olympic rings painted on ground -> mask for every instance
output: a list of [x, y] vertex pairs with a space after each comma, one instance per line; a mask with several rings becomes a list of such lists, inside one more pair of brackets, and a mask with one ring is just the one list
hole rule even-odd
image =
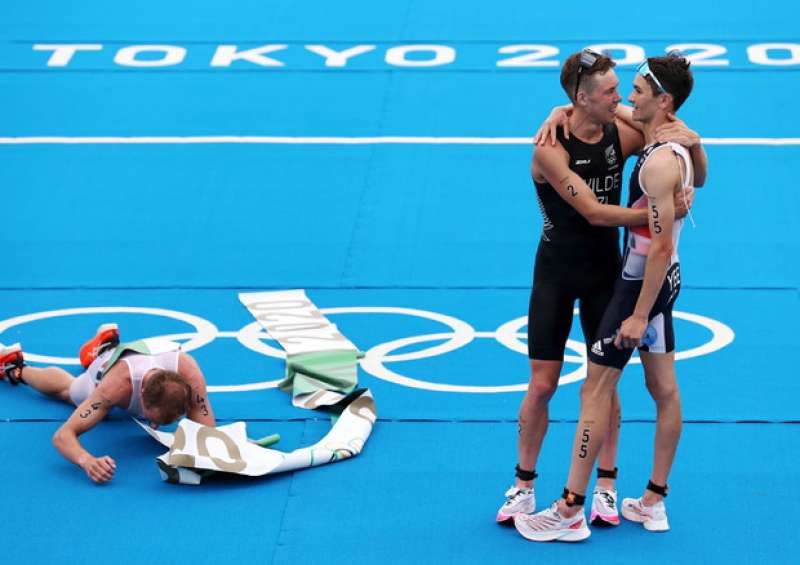
[[[64, 316], [89, 314], [135, 313], [166, 317], [186, 322], [194, 327], [195, 332], [190, 334], [173, 334], [169, 336], [157, 336], [166, 339], [177, 339], [182, 336], [188, 336], [188, 341], [182, 345], [182, 350], [189, 351], [200, 348], [214, 341], [219, 332], [216, 326], [208, 320], [189, 314], [177, 311], [159, 308], [129, 307], [88, 307], [64, 309], [40, 312], [15, 317], [0, 321], [0, 334], [13, 327], [34, 321]], [[42, 355], [31, 353], [25, 350], [25, 358], [32, 362], [71, 365], [80, 365], [79, 358], [71, 358]]]
[[[527, 323], [527, 315], [503, 323], [493, 332], [478, 332], [467, 322], [444, 314], [418, 309], [395, 307], [337, 307], [319, 310], [326, 315], [349, 314], [390, 314], [410, 316], [438, 322], [446, 326], [450, 331], [410, 336], [375, 345], [366, 351], [360, 366], [371, 376], [403, 386], [433, 391], [471, 393], [501, 393], [527, 390], [528, 383], [492, 386], [447, 384], [412, 378], [398, 373], [386, 367], [386, 363], [418, 360], [446, 354], [466, 346], [477, 338], [492, 338], [510, 350], [527, 355], [526, 333], [520, 331]], [[128, 313], [161, 316], [183, 321], [193, 326], [194, 332], [163, 335], [158, 337], [175, 341], [186, 340], [182, 345], [183, 350], [191, 351], [212, 343], [216, 338], [234, 338], [246, 348], [270, 357], [285, 358], [285, 352], [265, 341], [271, 341], [258, 322], [253, 322], [236, 331], [219, 331], [216, 324], [194, 315], [168, 309], [137, 307], [86, 307], [47, 311], [23, 315], [0, 321], [0, 335], [8, 329], [33, 321], [70, 315]], [[721, 322], [697, 314], [675, 311], [673, 317], [703, 326], [711, 332], [711, 340], [697, 347], [676, 353], [676, 360], [682, 360], [712, 353], [729, 345], [735, 338], [733, 330]], [[566, 347], [576, 354], [565, 354], [564, 362], [568, 364], [577, 363], [578, 367], [560, 378], [560, 386], [585, 379], [587, 362], [584, 343], [570, 339]], [[232, 385], [208, 385], [209, 392], [239, 392], [277, 387], [281, 379]], [[26, 358], [33, 362], [72, 365], [80, 364], [78, 359], [37, 354], [26, 351]], [[438, 341], [444, 343], [405, 353], [392, 353], [404, 347]], [[630, 363], [641, 363], [640, 358], [634, 357]]]
[[700, 325], [704, 326], [712, 332], [712, 339], [701, 346], [688, 350], [680, 352], [676, 352], [675, 357], [676, 361], [709, 354], [723, 348], [733, 342], [735, 334], [731, 328], [720, 322], [707, 317], [678, 311], [673, 311], [673, 317], [696, 323]]

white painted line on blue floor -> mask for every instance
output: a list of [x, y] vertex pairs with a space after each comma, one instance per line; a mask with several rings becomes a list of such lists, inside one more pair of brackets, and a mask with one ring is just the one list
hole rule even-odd
[[[53, 144], [80, 145], [103, 144], [267, 144], [290, 145], [373, 145], [377, 144], [440, 145], [529, 145], [533, 142], [531, 137], [466, 137], [400, 136], [343, 137], [301, 136], [221, 136], [50, 136], [0, 137], [0, 145], [40, 145]], [[706, 145], [776, 146], [789, 145], [800, 145], [800, 137], [776, 138], [743, 137], [741, 138], [703, 138], [702, 142]]]

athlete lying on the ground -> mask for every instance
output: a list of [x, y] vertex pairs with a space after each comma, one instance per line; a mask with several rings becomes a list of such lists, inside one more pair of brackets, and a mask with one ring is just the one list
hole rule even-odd
[[11, 384], [25, 383], [44, 394], [75, 405], [76, 409], [69, 418], [54, 434], [53, 443], [65, 458], [82, 468], [90, 479], [101, 484], [112, 479], [117, 465], [109, 455], [95, 457], [80, 444], [78, 437], [98, 424], [116, 406], [135, 416], [146, 419], [153, 428], [171, 423], [184, 415], [202, 425], [215, 426], [214, 413], [207, 395], [205, 378], [195, 360], [190, 356], [179, 351], [171, 351], [154, 355], [144, 354], [136, 344], [119, 344], [119, 333], [115, 323], [100, 326], [95, 336], [81, 347], [80, 354], [81, 363], [86, 371], [77, 377], [58, 367], [39, 368], [25, 365], [20, 344], [0, 348], [0, 380], [8, 379]]

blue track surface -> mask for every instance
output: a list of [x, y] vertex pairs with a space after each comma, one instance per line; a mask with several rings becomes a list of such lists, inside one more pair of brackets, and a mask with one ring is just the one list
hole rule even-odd
[[[302, 288], [367, 356], [358, 376], [374, 393], [380, 421], [362, 455], [346, 463], [259, 480], [217, 477], [194, 489], [161, 483], [153, 460], [163, 449], [119, 414], [85, 437], [89, 449], [114, 455], [120, 467], [113, 484], [98, 489], [57, 454], [48, 441], [71, 408], [0, 382], [0, 449], [6, 456], [0, 488], [0, 549], [8, 563], [64, 563], [104, 556], [118, 563], [190, 561], [225, 563], [478, 563], [540, 559], [559, 564], [584, 559], [635, 562], [771, 563], [785, 559], [798, 524], [791, 512], [776, 515], [775, 492], [789, 510], [800, 501], [790, 486], [800, 479], [796, 466], [799, 384], [791, 361], [800, 353], [791, 324], [800, 317], [800, 249], [793, 229], [800, 207], [791, 193], [800, 145], [745, 142], [741, 138], [798, 138], [800, 124], [793, 112], [800, 74], [800, 9], [796, 3], [731, 2], [720, 7], [679, 0], [663, 10], [653, 5], [598, 6], [574, 1], [549, 4], [515, 2], [237, 2], [234, 7], [204, 0], [190, 3], [12, 2], [0, 6], [0, 181], [5, 221], [0, 224], [5, 269], [0, 270], [0, 343], [23, 342], [27, 355], [73, 357], [79, 344], [102, 322], [117, 320], [126, 338], [193, 332], [187, 314], [214, 325], [217, 338], [194, 351], [212, 387], [273, 381], [283, 375], [283, 360], [264, 354], [267, 341], [244, 330], [254, 320], [236, 299], [240, 290]], [[516, 421], [521, 392], [495, 390], [528, 382], [524, 333], [533, 258], [541, 223], [529, 175], [531, 147], [523, 143], [489, 144], [485, 138], [530, 136], [552, 106], [563, 102], [557, 67], [566, 55], [589, 44], [609, 46], [619, 60], [640, 49], [652, 56], [675, 44], [718, 45], [709, 65], [695, 64], [696, 89], [679, 115], [706, 138], [723, 139], [707, 144], [711, 173], [693, 208], [698, 227], [684, 229], [681, 244], [683, 282], [676, 325], [685, 429], [670, 483], [670, 534], [655, 537], [626, 522], [615, 531], [599, 531], [578, 547], [532, 544], [492, 522], [515, 463]], [[327, 419], [292, 407], [284, 393], [271, 389], [210, 393], [219, 420], [247, 420], [252, 437], [278, 431], [283, 450], [314, 443], [330, 428]], [[539, 507], [556, 497], [564, 483], [577, 408], [583, 352], [573, 347], [550, 411], [551, 425], [539, 463]], [[639, 495], [650, 466], [654, 411], [637, 364], [628, 367], [620, 385], [624, 421], [620, 457], [622, 496]], [[189, 136], [476, 137], [475, 144], [29, 143], [37, 136]], [[224, 44], [246, 50], [271, 45], [277, 66], [265, 67], [243, 59], [217, 68], [210, 63]], [[139, 63], [163, 58], [159, 44], [184, 55], [178, 63], [153, 68], [125, 65], [125, 49], [140, 49]], [[327, 66], [311, 45], [337, 50], [370, 46], [342, 67]], [[538, 45], [544, 67], [509, 67], [515, 45]], [[93, 45], [60, 66], [48, 65], [55, 44]], [[427, 45], [454, 56], [452, 62], [430, 67], [398, 66], [401, 50], [412, 63], [434, 57]], [[622, 97], [628, 96], [633, 62], [618, 66]], [[143, 313], [142, 308], [170, 310], [166, 316]], [[122, 314], [96, 310], [125, 306]], [[570, 339], [583, 341], [576, 323]]]

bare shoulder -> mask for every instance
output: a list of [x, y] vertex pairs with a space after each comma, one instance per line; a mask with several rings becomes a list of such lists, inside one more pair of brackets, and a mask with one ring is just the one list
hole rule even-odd
[[107, 371], [95, 390], [95, 394], [102, 396], [113, 404], [122, 404], [127, 405], [130, 401], [130, 397], [132, 393], [132, 387], [130, 371], [127, 363], [123, 362], [119, 360]]
[[657, 171], [662, 173], [673, 170], [677, 171], [677, 167], [679, 163], [677, 154], [673, 151], [671, 146], [667, 145], [660, 146], [648, 158], [644, 166], [645, 170]]
[[680, 181], [681, 177], [678, 157], [667, 145], [663, 148], [659, 148], [650, 155], [643, 167], [642, 172], [642, 177], [649, 191], [669, 190], [673, 190]]
[[569, 167], [569, 154], [558, 140], [555, 145], [547, 144], [535, 147], [533, 156], [532, 171], [533, 178], [538, 182], [548, 182], [547, 175], [557, 169], [562, 165], [567, 168]]
[[188, 367], [196, 367], [197, 363], [193, 356], [187, 353], [181, 351], [179, 353], [178, 360], [179, 368], [183, 366]]
[[189, 354], [181, 352], [178, 359], [178, 372], [192, 384], [196, 384], [200, 382], [205, 382], [204, 377], [196, 360]]
[[557, 139], [554, 145], [547, 143], [543, 145], [537, 145], [534, 149], [534, 160], [544, 158], [554, 158], [563, 157], [568, 158], [568, 154], [566, 150], [563, 146]]

